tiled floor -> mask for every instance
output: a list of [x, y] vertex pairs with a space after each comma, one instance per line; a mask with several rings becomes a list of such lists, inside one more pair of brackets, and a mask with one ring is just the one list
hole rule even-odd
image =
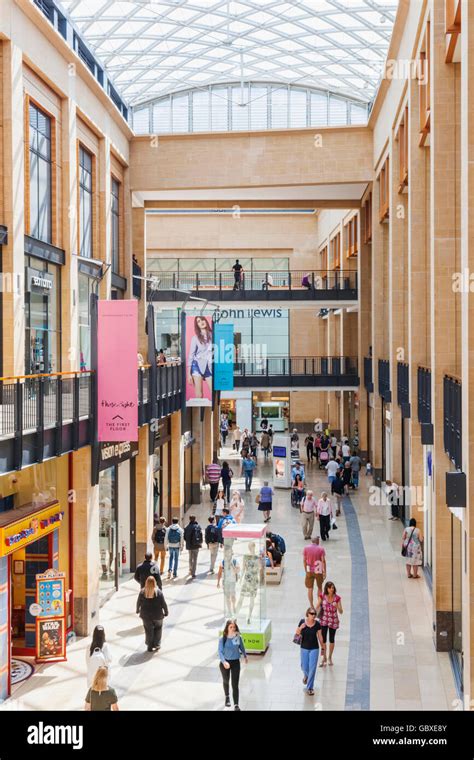
[[[241, 678], [241, 708], [249, 710], [416, 710], [451, 709], [456, 696], [448, 655], [435, 653], [432, 640], [430, 592], [424, 580], [407, 580], [400, 552], [401, 524], [388, 521], [385, 507], [368, 506], [368, 479], [362, 476], [360, 490], [345, 501], [344, 512], [326, 545], [329, 580], [334, 580], [345, 608], [336, 640], [334, 667], [319, 668], [315, 698], [304, 695], [299, 666], [299, 648], [292, 643], [294, 629], [307, 604], [301, 553], [304, 543], [298, 511], [291, 508], [288, 491], [277, 491], [270, 529], [285, 536], [287, 547], [282, 584], [267, 587], [268, 616], [273, 620], [273, 640], [265, 656], [253, 655]], [[118, 692], [121, 710], [223, 710], [223, 694], [216, 653], [218, 630], [223, 618], [223, 593], [216, 588], [216, 576], [208, 576], [208, 551], [200, 552], [197, 580], [186, 583], [187, 557], [183, 554], [177, 582], [163, 582], [171, 616], [166, 619], [161, 652], [152, 655], [145, 651], [141, 621], [134, 613], [137, 587], [133, 579], [126, 582], [100, 612], [100, 621], [105, 627], [114, 658], [112, 682]], [[81, 709], [86, 691], [85, 656], [86, 639], [70, 644], [67, 662], [41, 666], [29, 680], [19, 685], [2, 709]], [[260, 463], [251, 494], [245, 494], [246, 507], [245, 522], [261, 522], [254, 499], [257, 488], [270, 468]], [[313, 464], [307, 479], [317, 494], [327, 486], [326, 478]], [[195, 509], [204, 527], [208, 513], [208, 492], [203, 493], [203, 505]], [[233, 483], [243, 491], [243, 481], [237, 477]], [[226, 448], [224, 454], [231, 462], [235, 455]]]

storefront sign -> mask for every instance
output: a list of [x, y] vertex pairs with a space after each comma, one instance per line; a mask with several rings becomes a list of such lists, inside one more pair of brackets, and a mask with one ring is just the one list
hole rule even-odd
[[65, 636], [65, 623], [64, 618], [56, 618], [52, 619], [37, 619], [36, 630], [36, 661], [51, 661], [64, 660], [66, 647]]
[[59, 504], [57, 504], [44, 510], [41, 510], [27, 517], [0, 528], [0, 556], [5, 556], [22, 548], [32, 541], [40, 538], [50, 533], [59, 526], [64, 516], [64, 512], [59, 509]]
[[234, 386], [234, 326], [231, 324], [216, 324], [214, 328], [214, 389], [224, 391], [233, 390]]
[[42, 608], [36, 618], [36, 660], [51, 661], [64, 660], [66, 655], [66, 625], [65, 616], [66, 612], [65, 583], [66, 576], [64, 572], [60, 572], [50, 568], [44, 573], [36, 574], [36, 603]]
[[212, 407], [213, 370], [212, 351], [213, 335], [212, 322], [209, 317], [200, 316], [187, 316], [185, 323], [185, 337], [184, 335], [186, 362], [186, 407]]
[[101, 443], [99, 469], [100, 471], [119, 464], [123, 461], [129, 460], [138, 453], [138, 443], [135, 441], [126, 441], [118, 443]]
[[27, 267], [27, 288], [28, 292], [45, 292], [52, 291], [54, 282], [53, 276], [46, 272]]
[[138, 306], [136, 300], [98, 301], [98, 441], [109, 442], [138, 441], [138, 373], [137, 368], [138, 336]]

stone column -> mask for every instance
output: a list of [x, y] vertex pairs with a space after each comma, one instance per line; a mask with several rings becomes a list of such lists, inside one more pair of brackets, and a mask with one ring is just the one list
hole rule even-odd
[[457, 67], [445, 63], [445, 32], [444, 3], [433, 3], [431, 7], [431, 115], [430, 154], [431, 164], [430, 217], [431, 233], [430, 246], [431, 294], [430, 304], [431, 320], [432, 401], [434, 432], [433, 470], [434, 474], [434, 503], [433, 592], [436, 649], [446, 651], [452, 648], [452, 592], [451, 513], [446, 507], [445, 484], [445, 472], [452, 468], [444, 451], [443, 434], [443, 379], [445, 374], [459, 374], [461, 357], [460, 316], [457, 305], [459, 298], [453, 291], [452, 273], [461, 271], [459, 199], [460, 188], [459, 173], [459, 153], [456, 149], [460, 142], [459, 109], [460, 96]]
[[85, 447], [72, 454], [74, 500], [73, 507], [73, 521], [74, 551], [73, 575], [75, 630], [77, 635], [86, 636], [99, 621], [99, 581], [102, 572], [100, 558], [99, 531], [99, 485], [91, 486], [91, 447]]
[[[429, 189], [429, 149], [419, 147], [419, 94], [417, 80], [410, 79], [408, 85], [409, 119], [408, 123], [409, 137], [408, 180], [409, 184], [408, 205], [408, 352], [411, 417], [409, 421], [410, 450], [409, 461], [409, 481], [413, 493], [422, 494], [424, 476], [423, 447], [421, 443], [421, 431], [417, 410], [418, 366], [430, 367], [430, 319], [429, 308], [430, 298]], [[417, 504], [411, 504], [411, 516], [415, 517], [424, 531], [425, 525], [425, 513], [417, 495]]]
[[151, 546], [151, 537], [153, 526], [153, 456], [149, 454], [148, 447], [148, 426], [144, 424], [139, 430], [138, 453], [136, 457], [136, 554], [137, 558], [142, 557]]

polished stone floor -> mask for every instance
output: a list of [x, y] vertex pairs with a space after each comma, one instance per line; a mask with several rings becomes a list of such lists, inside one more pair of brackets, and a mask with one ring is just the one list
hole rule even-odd
[[[275, 497], [271, 529], [285, 537], [287, 548], [283, 578], [280, 586], [267, 586], [267, 610], [273, 626], [272, 642], [265, 655], [253, 655], [242, 673], [240, 705], [245, 710], [451, 710], [457, 697], [448, 655], [434, 652], [431, 625], [431, 596], [426, 580], [407, 580], [400, 552], [401, 524], [388, 521], [388, 507], [369, 505], [368, 492], [369, 479], [362, 475], [360, 489], [345, 500], [338, 531], [333, 531], [326, 545], [328, 578], [334, 581], [345, 608], [336, 640], [334, 666], [318, 669], [315, 697], [305, 696], [299, 666], [299, 649], [292, 641], [294, 630], [307, 605], [302, 558], [303, 538], [298, 511], [290, 507], [289, 492], [279, 490]], [[177, 581], [164, 581], [164, 592], [170, 608], [159, 653], [146, 653], [140, 619], [134, 614], [137, 586], [133, 579], [126, 581], [100, 611], [100, 623], [104, 625], [114, 658], [111, 680], [118, 693], [121, 710], [223, 710], [223, 693], [217, 659], [217, 634], [223, 619], [223, 593], [216, 588], [216, 576], [208, 575], [208, 551], [200, 551], [197, 579], [187, 580], [187, 555], [182, 554]], [[33, 676], [14, 688], [12, 697], [0, 709], [52, 710], [81, 709], [86, 692], [85, 651], [88, 641], [82, 638], [69, 646], [67, 662], [39, 666]], [[257, 489], [271, 468], [260, 461], [251, 494], [246, 494], [245, 522], [262, 522], [254, 500]], [[317, 496], [327, 485], [326, 476], [312, 464], [306, 477]], [[208, 519], [208, 491], [203, 492], [203, 504], [194, 509], [204, 529]], [[238, 461], [231, 449], [225, 449], [223, 455], [238, 472]], [[235, 478], [233, 485], [243, 490], [243, 479]]]

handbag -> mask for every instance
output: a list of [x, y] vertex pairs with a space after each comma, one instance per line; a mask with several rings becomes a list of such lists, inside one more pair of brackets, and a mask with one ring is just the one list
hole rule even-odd
[[[302, 636], [301, 632], [300, 634], [295, 633], [293, 639], [293, 643], [298, 644], [296, 645], [301, 645], [302, 641]], [[303, 623], [301, 627], [302, 628], [306, 625]]]
[[412, 531], [412, 533], [407, 543], [403, 546], [402, 545], [401, 554], [404, 557], [407, 557], [408, 547], [413, 537], [414, 532], [415, 528], [413, 528]]

